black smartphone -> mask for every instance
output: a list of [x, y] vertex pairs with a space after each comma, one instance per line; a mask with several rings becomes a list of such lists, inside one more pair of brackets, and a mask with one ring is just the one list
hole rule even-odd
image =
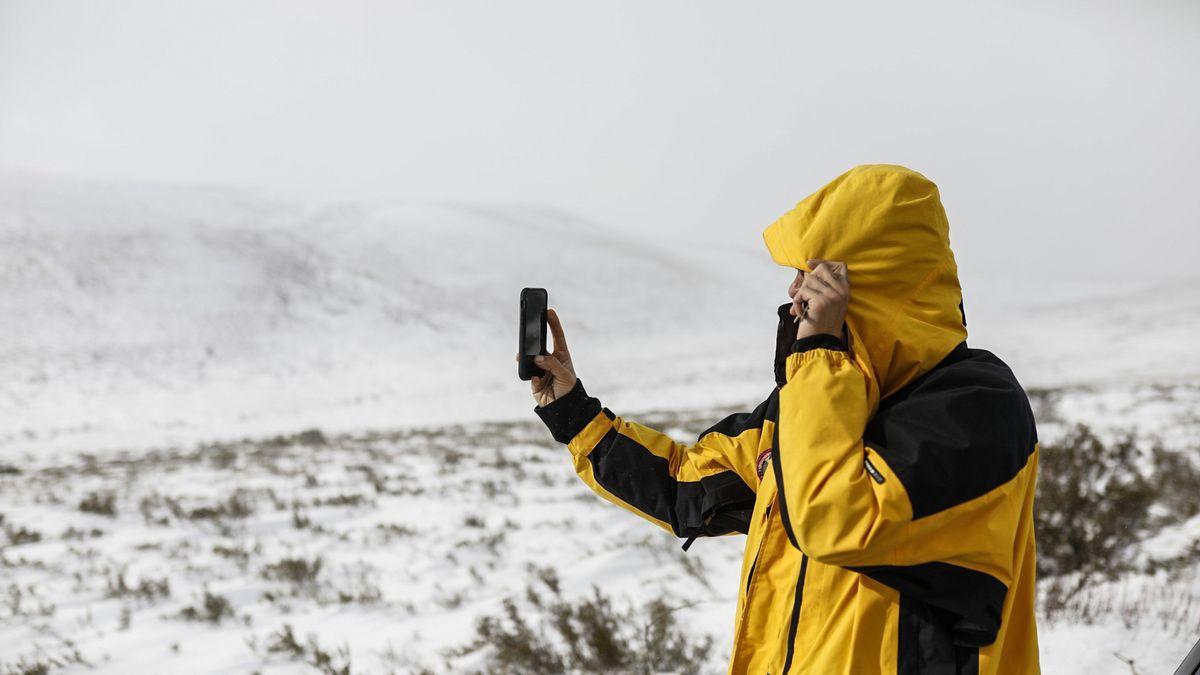
[[548, 354], [546, 346], [547, 334], [546, 310], [548, 306], [548, 295], [544, 288], [527, 288], [522, 289], [520, 297], [519, 356], [518, 374], [521, 380], [529, 380], [536, 376], [545, 375], [545, 370], [533, 363], [533, 356]]

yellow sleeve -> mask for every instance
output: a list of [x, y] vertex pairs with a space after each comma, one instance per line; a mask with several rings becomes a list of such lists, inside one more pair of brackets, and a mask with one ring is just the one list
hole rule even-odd
[[758, 484], [755, 466], [766, 408], [766, 401], [751, 412], [732, 414], [700, 434], [695, 443], [683, 443], [658, 430], [618, 416], [585, 391], [580, 379], [573, 390], [558, 400], [535, 409], [557, 441], [567, 444], [576, 472], [582, 481], [599, 495], [679, 537], [690, 540], [700, 536], [715, 536], [746, 531]]

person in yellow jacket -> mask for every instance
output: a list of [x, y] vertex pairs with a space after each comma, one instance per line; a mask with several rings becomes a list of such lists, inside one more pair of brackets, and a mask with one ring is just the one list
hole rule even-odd
[[1027, 674], [1040, 672], [1035, 617], [1035, 540], [1032, 514], [1038, 455], [1037, 432], [1027, 396], [1007, 364], [987, 349], [968, 347], [965, 312], [945, 214], [936, 185], [918, 172], [896, 165], [864, 165], [849, 170], [808, 197], [764, 230], [763, 238], [774, 262], [798, 270], [786, 303], [779, 306], [774, 390], [757, 408], [724, 417], [689, 444], [615, 414], [586, 392], [576, 376], [557, 311], [547, 311], [555, 349], [539, 363], [548, 374], [531, 382], [539, 416], [556, 440], [567, 445], [579, 477], [600, 496], [684, 539], [746, 533], [729, 673], [762, 675], [829, 674]]

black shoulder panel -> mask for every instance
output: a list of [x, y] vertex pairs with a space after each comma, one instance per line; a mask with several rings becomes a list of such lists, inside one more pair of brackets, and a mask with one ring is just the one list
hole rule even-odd
[[717, 432], [729, 437], [735, 437], [747, 430], [753, 428], [761, 429], [767, 416], [768, 407], [774, 395], [774, 391], [770, 396], [751, 411], [731, 414], [701, 432], [697, 437], [698, 442], [710, 433]]
[[987, 350], [967, 348], [963, 342], [943, 362], [884, 400], [864, 431], [864, 442], [878, 452], [900, 479], [910, 498], [914, 519], [936, 513], [982, 495], [1012, 479], [1024, 467], [1037, 439], [1033, 413], [1025, 392], [1007, 365]]

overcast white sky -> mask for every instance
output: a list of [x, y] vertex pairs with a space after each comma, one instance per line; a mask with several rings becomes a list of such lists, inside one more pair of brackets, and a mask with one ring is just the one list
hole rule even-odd
[[0, 2], [0, 167], [78, 175], [246, 185], [339, 197], [549, 203], [619, 227], [760, 247], [762, 228], [820, 185], [856, 163], [906, 163], [940, 185], [960, 266], [1119, 271], [1147, 261], [1169, 273], [1190, 273], [1200, 245], [1200, 5], [1189, 1], [1094, 2], [773, 3], [672, 1], [338, 2]]

